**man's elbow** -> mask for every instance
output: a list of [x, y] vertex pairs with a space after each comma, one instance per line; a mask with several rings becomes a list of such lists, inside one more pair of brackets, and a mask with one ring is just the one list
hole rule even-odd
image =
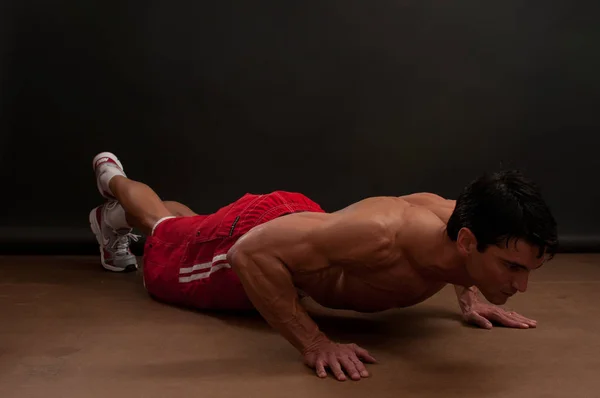
[[244, 252], [243, 249], [236, 244], [232, 247], [231, 247], [227, 253], [226, 258], [229, 265], [234, 269], [238, 268], [239, 264], [243, 263]]
[[253, 251], [251, 243], [247, 242], [243, 239], [241, 239], [233, 245], [229, 250], [226, 257], [227, 261], [234, 270], [238, 270], [247, 266], [252, 256]]

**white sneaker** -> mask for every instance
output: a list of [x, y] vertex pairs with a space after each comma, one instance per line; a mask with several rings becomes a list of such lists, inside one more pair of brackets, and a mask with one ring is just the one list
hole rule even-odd
[[126, 177], [122, 164], [119, 160], [113, 153], [109, 152], [102, 152], [94, 157], [93, 162], [93, 169], [95, 173], [97, 182], [97, 187], [99, 191], [102, 196], [108, 199], [116, 199], [108, 192], [102, 188], [100, 181], [100, 176], [107, 171], [106, 167], [114, 167], [118, 169], [120, 174]]
[[131, 240], [138, 241], [139, 235], [135, 235], [131, 233], [132, 229], [128, 229], [114, 230], [106, 221], [106, 213], [119, 204], [115, 201], [110, 201], [90, 211], [89, 220], [92, 231], [95, 235], [100, 248], [101, 260], [102, 266], [106, 269], [115, 272], [128, 272], [137, 270], [138, 266], [136, 256], [131, 252], [130, 247]]

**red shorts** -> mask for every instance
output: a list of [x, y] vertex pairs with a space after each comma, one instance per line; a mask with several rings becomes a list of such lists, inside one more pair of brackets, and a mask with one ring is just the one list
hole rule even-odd
[[158, 224], [153, 234], [146, 239], [143, 264], [144, 283], [149, 294], [159, 300], [174, 304], [202, 309], [248, 309], [253, 308], [238, 277], [227, 262], [226, 256], [228, 251], [240, 237], [256, 226], [283, 215], [299, 212], [324, 212], [320, 206], [302, 194], [282, 191], [277, 191], [264, 195], [247, 194], [238, 200], [220, 209], [215, 214], [172, 218], [167, 219]]

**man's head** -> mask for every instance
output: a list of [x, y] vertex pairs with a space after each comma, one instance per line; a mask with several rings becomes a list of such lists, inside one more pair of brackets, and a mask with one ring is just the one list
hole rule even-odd
[[553, 256], [558, 245], [556, 221], [544, 200], [537, 185], [517, 171], [505, 171], [492, 174], [486, 174], [467, 185], [456, 201], [456, 207], [448, 222], [447, 231], [449, 238], [456, 242], [459, 252], [464, 256], [467, 271], [474, 283], [488, 300], [495, 304], [504, 304], [509, 297], [519, 291], [524, 292], [527, 287], [529, 273]]

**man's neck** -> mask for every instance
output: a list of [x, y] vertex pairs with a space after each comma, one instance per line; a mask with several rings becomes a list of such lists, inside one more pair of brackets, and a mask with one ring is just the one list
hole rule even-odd
[[456, 243], [449, 238], [444, 229], [440, 234], [434, 249], [431, 250], [431, 258], [430, 263], [435, 267], [431, 271], [437, 278], [447, 283], [467, 287], [472, 286], [473, 282], [468, 273], [465, 266], [465, 258], [459, 252]]

